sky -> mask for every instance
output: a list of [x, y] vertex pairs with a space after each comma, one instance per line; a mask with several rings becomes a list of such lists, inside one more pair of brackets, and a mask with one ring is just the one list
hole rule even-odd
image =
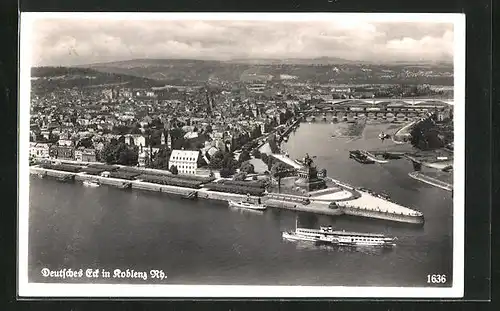
[[218, 60], [268, 58], [276, 59], [297, 58], [334, 57], [345, 59], [376, 62], [397, 61], [453, 61], [453, 23], [423, 22], [414, 21], [404, 22], [358, 20], [354, 18], [313, 21], [211, 20], [177, 20], [77, 19], [48, 18], [35, 20], [31, 29], [31, 48], [32, 66], [67, 66], [145, 58], [166, 59], [173, 58]]

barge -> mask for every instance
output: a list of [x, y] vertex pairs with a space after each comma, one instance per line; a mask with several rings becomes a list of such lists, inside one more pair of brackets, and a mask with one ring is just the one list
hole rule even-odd
[[366, 155], [361, 152], [362, 151], [356, 150], [352, 150], [354, 151], [349, 151], [349, 158], [351, 158], [360, 163], [365, 164], [374, 164], [375, 162], [375, 161], [371, 159]]

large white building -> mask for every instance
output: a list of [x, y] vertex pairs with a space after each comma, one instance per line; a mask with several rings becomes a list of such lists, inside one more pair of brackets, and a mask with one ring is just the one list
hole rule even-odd
[[43, 158], [49, 158], [50, 156], [50, 146], [53, 144], [47, 143], [41, 143], [31, 142], [30, 145], [30, 157]]
[[169, 167], [176, 166], [178, 170], [179, 174], [190, 174], [195, 175], [197, 170], [199, 155], [199, 151], [187, 150], [173, 150], [170, 157], [169, 162]]

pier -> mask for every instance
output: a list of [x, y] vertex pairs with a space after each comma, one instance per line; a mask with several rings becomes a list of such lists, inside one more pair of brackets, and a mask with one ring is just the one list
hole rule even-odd
[[354, 152], [358, 151], [361, 155], [365, 156], [368, 160], [378, 163], [383, 164], [390, 162], [389, 161], [380, 159], [374, 154], [368, 151], [364, 150], [354, 150]]
[[413, 171], [415, 172], [410, 172], [408, 175], [412, 178], [419, 181], [423, 182], [442, 189], [448, 191], [452, 192], [453, 190], [453, 185], [437, 179], [423, 174], [419, 172]]

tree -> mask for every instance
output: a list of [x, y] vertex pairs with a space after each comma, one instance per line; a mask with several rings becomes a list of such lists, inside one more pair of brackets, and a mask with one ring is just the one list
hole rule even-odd
[[239, 158], [239, 162], [242, 163], [251, 159], [251, 157], [248, 151], [249, 150], [244, 149], [240, 155]]
[[80, 140], [77, 145], [77, 149], [79, 147], [89, 148], [93, 148], [93, 142], [91, 138], [87, 137]]
[[288, 172], [288, 166], [281, 162], [276, 162], [271, 169], [271, 175], [277, 179], [278, 181], [278, 192], [280, 192], [281, 184], [281, 179], [286, 176], [286, 175]]
[[223, 166], [223, 159], [224, 155], [222, 151], [218, 150], [220, 151], [215, 152], [213, 155], [210, 159], [209, 168], [212, 169], [221, 169]]
[[154, 155], [153, 160], [151, 164], [151, 167], [157, 169], [163, 169], [168, 170], [169, 168], [169, 159], [171, 154], [171, 150], [164, 146], [162, 146], [158, 152]]
[[240, 169], [241, 172], [245, 172], [247, 174], [251, 174], [255, 173], [254, 165], [251, 163], [247, 161], [245, 162], [243, 162]]
[[227, 168], [234, 172], [238, 165], [237, 161], [234, 158], [232, 153], [228, 152], [217, 151], [212, 157], [210, 160], [209, 168], [212, 169], [218, 169]]
[[104, 145], [99, 158], [109, 164], [136, 165], [138, 161], [138, 153], [136, 148], [129, 148], [126, 144], [118, 142], [116, 139]]
[[170, 135], [173, 141], [184, 137], [185, 133], [181, 128], [175, 128], [170, 130]]
[[142, 132], [140, 128], [134, 127], [130, 129], [129, 133], [132, 134], [142, 134]]
[[271, 171], [271, 169], [274, 163], [273, 157], [269, 156], [267, 162], [268, 170]]
[[275, 135], [270, 135], [268, 141], [270, 148], [272, 153], [279, 153], [279, 148], [277, 144]]
[[159, 118], [154, 118], [151, 123], [150, 126], [152, 128], [158, 129], [162, 129], [163, 128], [163, 124]]
[[170, 167], [170, 172], [174, 175], [178, 175], [178, 170], [177, 166], [173, 165]]
[[102, 150], [101, 149], [101, 154], [100, 159], [106, 163], [108, 164], [112, 164], [115, 160], [116, 158], [115, 151], [118, 143], [116, 139], [112, 139], [111, 142], [105, 144]]
[[238, 181], [244, 181], [246, 178], [246, 174], [245, 172], [241, 172], [239, 173], [235, 175], [234, 174], [233, 180]]
[[234, 170], [230, 170], [232, 169], [225, 167], [220, 170], [220, 175], [222, 178], [226, 178], [230, 177], [233, 173], [234, 175]]
[[255, 139], [261, 136], [262, 135], [261, 128], [260, 126], [256, 126], [252, 131], [251, 136], [252, 139]]
[[130, 127], [123, 125], [118, 125], [113, 127], [112, 131], [114, 134], [123, 135], [130, 133], [131, 130]]
[[260, 153], [260, 157], [263, 162], [267, 164], [268, 163], [268, 159], [269, 157], [266, 153], [262, 153], [258, 152]]
[[261, 158], [261, 154], [260, 152], [257, 148], [252, 151], [252, 156], [258, 159]]
[[118, 154], [117, 158], [115, 162], [115, 163], [123, 165], [137, 165], [138, 161], [138, 153], [136, 149], [128, 147], [126, 144], [122, 143], [121, 142], [118, 146], [117, 154]]
[[320, 174], [324, 177], [323, 178], [327, 177], [327, 170], [324, 168], [320, 170]]

